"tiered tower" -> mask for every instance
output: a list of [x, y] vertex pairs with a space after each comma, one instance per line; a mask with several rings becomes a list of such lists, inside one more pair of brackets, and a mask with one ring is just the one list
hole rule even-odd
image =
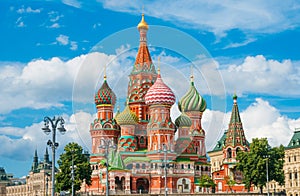
[[191, 77], [190, 87], [188, 91], [181, 99], [178, 104], [179, 109], [180, 111], [185, 113], [191, 120], [191, 125], [189, 128], [189, 133], [192, 141], [188, 147], [184, 149], [181, 150], [190, 156], [191, 160], [198, 160], [202, 162], [206, 162], [206, 157], [205, 136], [205, 132], [202, 127], [201, 123], [202, 115], [206, 108], [206, 102], [196, 89], [194, 85], [194, 79], [192, 74]]
[[[249, 143], [246, 139], [243, 128], [242, 123], [239, 112], [237, 101], [237, 97], [234, 93], [233, 98], [233, 104], [231, 116], [228, 127], [228, 130], [225, 131], [222, 137], [218, 142], [214, 149], [208, 153], [211, 159], [212, 169], [212, 175], [214, 180], [217, 185], [217, 192], [227, 192], [231, 190], [235, 191], [240, 192], [245, 190], [244, 184], [242, 184], [242, 176], [241, 172], [236, 169], [236, 156], [239, 151], [249, 151]], [[229, 180], [233, 180], [237, 183], [231, 187], [228, 186], [227, 181]]]
[[102, 143], [102, 139], [111, 139], [112, 143], [116, 144], [120, 135], [120, 127], [117, 123], [113, 116], [113, 111], [116, 100], [116, 95], [109, 86], [106, 79], [106, 74], [104, 74], [104, 80], [102, 85], [95, 95], [95, 103], [97, 110], [97, 117], [94, 121], [90, 126], [90, 132], [92, 139], [92, 147], [91, 162], [94, 162], [96, 165], [104, 156], [104, 149], [100, 149], [99, 147]]
[[149, 52], [147, 44], [147, 32], [149, 28], [148, 25], [144, 19], [144, 14], [142, 14], [142, 18], [141, 22], [137, 26], [140, 36], [140, 42], [138, 51], [132, 72], [129, 76], [130, 80], [128, 86], [128, 103], [131, 110], [135, 113], [138, 118], [139, 123], [143, 124], [147, 124], [149, 119], [148, 113], [149, 114], [148, 107], [145, 103], [145, 95], [150, 87], [153, 85], [157, 77], [156, 71]]

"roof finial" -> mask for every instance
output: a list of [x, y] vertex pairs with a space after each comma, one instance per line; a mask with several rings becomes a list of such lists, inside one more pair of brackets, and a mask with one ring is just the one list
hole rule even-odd
[[108, 79], [107, 78], [106, 73], [106, 64], [104, 64], [104, 80]]
[[194, 83], [194, 79], [193, 70], [193, 65], [191, 65], [190, 69], [191, 75], [190, 73], [190, 78], [192, 85]]
[[160, 57], [158, 57], [158, 65], [157, 72], [159, 76], [160, 74]]

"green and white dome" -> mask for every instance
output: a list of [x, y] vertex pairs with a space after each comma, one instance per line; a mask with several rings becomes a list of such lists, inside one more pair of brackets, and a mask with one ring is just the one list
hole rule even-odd
[[204, 112], [206, 108], [206, 102], [202, 96], [199, 93], [195, 87], [194, 84], [193, 80], [191, 78], [191, 85], [189, 91], [182, 97], [178, 103], [178, 107], [181, 112], [183, 107], [185, 112], [193, 111], [197, 111]]
[[190, 127], [192, 124], [192, 120], [191, 122], [190, 116], [189, 118], [186, 114], [182, 113], [175, 121], [175, 125], [178, 127]]

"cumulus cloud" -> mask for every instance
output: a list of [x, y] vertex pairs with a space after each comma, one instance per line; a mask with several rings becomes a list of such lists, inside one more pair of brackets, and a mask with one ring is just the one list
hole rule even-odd
[[[43, 126], [43, 121], [24, 128], [10, 127], [0, 127], [0, 140], [2, 147], [0, 150], [0, 157], [5, 157], [14, 160], [21, 160], [23, 161], [30, 160], [35, 149], [44, 150], [48, 140], [52, 137], [45, 135], [41, 129]], [[74, 142], [78, 143], [86, 150], [90, 150], [91, 146], [91, 139], [89, 133], [89, 125], [96, 116], [88, 113], [82, 112], [78, 112], [70, 116], [66, 115], [62, 115], [65, 121], [65, 127], [67, 131], [64, 135], [61, 135], [57, 129], [57, 136], [56, 141], [59, 143], [58, 154], [62, 153], [63, 149], [66, 144], [70, 142]]]
[[[212, 32], [219, 36], [224, 36], [228, 30], [239, 29], [247, 33], [274, 33], [279, 32], [299, 26], [299, 13], [300, 5], [294, 0], [282, 2], [266, 1], [244, 1], [240, 2], [216, 1], [197, 1], [193, 0], [185, 1], [167, 1], [162, 2], [158, 1], [149, 1], [145, 2], [131, 1], [102, 0], [103, 6], [108, 9], [124, 12], [133, 13], [140, 13], [143, 5], [145, 6], [144, 12], [148, 15], [172, 22], [178, 25], [185, 25], [190, 28], [194, 28], [211, 31]], [[165, 10], [162, 13], [161, 10]]]
[[21, 14], [28, 13], [40, 13], [41, 11], [41, 9], [32, 9], [30, 6], [26, 8], [24, 8], [24, 5], [23, 7], [17, 10], [17, 13]]
[[57, 42], [62, 45], [66, 45], [69, 44], [69, 37], [65, 35], [60, 34], [56, 39]]
[[219, 68], [224, 80], [227, 90], [232, 93], [236, 91], [240, 93], [259, 93], [271, 95], [284, 96], [299, 96], [299, 91], [297, 90], [300, 84], [300, 69], [297, 62], [293, 62], [290, 60], [285, 60], [279, 61], [271, 59], [267, 59], [262, 55], [255, 56], [250, 56], [246, 57], [242, 63], [238, 65], [234, 64], [229, 65], [224, 68]]

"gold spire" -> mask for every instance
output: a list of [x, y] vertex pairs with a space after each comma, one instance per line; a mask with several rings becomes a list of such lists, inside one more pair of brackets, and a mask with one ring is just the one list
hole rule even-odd
[[192, 84], [194, 81], [193, 70], [193, 66], [192, 64], [190, 69], [191, 73], [190, 77]]
[[106, 63], [104, 66], [104, 80], [108, 79], [107, 78], [106, 73]]
[[142, 28], [148, 30], [149, 26], [148, 28], [148, 25], [144, 19], [144, 14], [142, 14], [142, 18], [140, 23], [139, 23], [137, 27], [138, 29]]
[[158, 57], [158, 65], [157, 72], [159, 76], [160, 74], [160, 57]]

